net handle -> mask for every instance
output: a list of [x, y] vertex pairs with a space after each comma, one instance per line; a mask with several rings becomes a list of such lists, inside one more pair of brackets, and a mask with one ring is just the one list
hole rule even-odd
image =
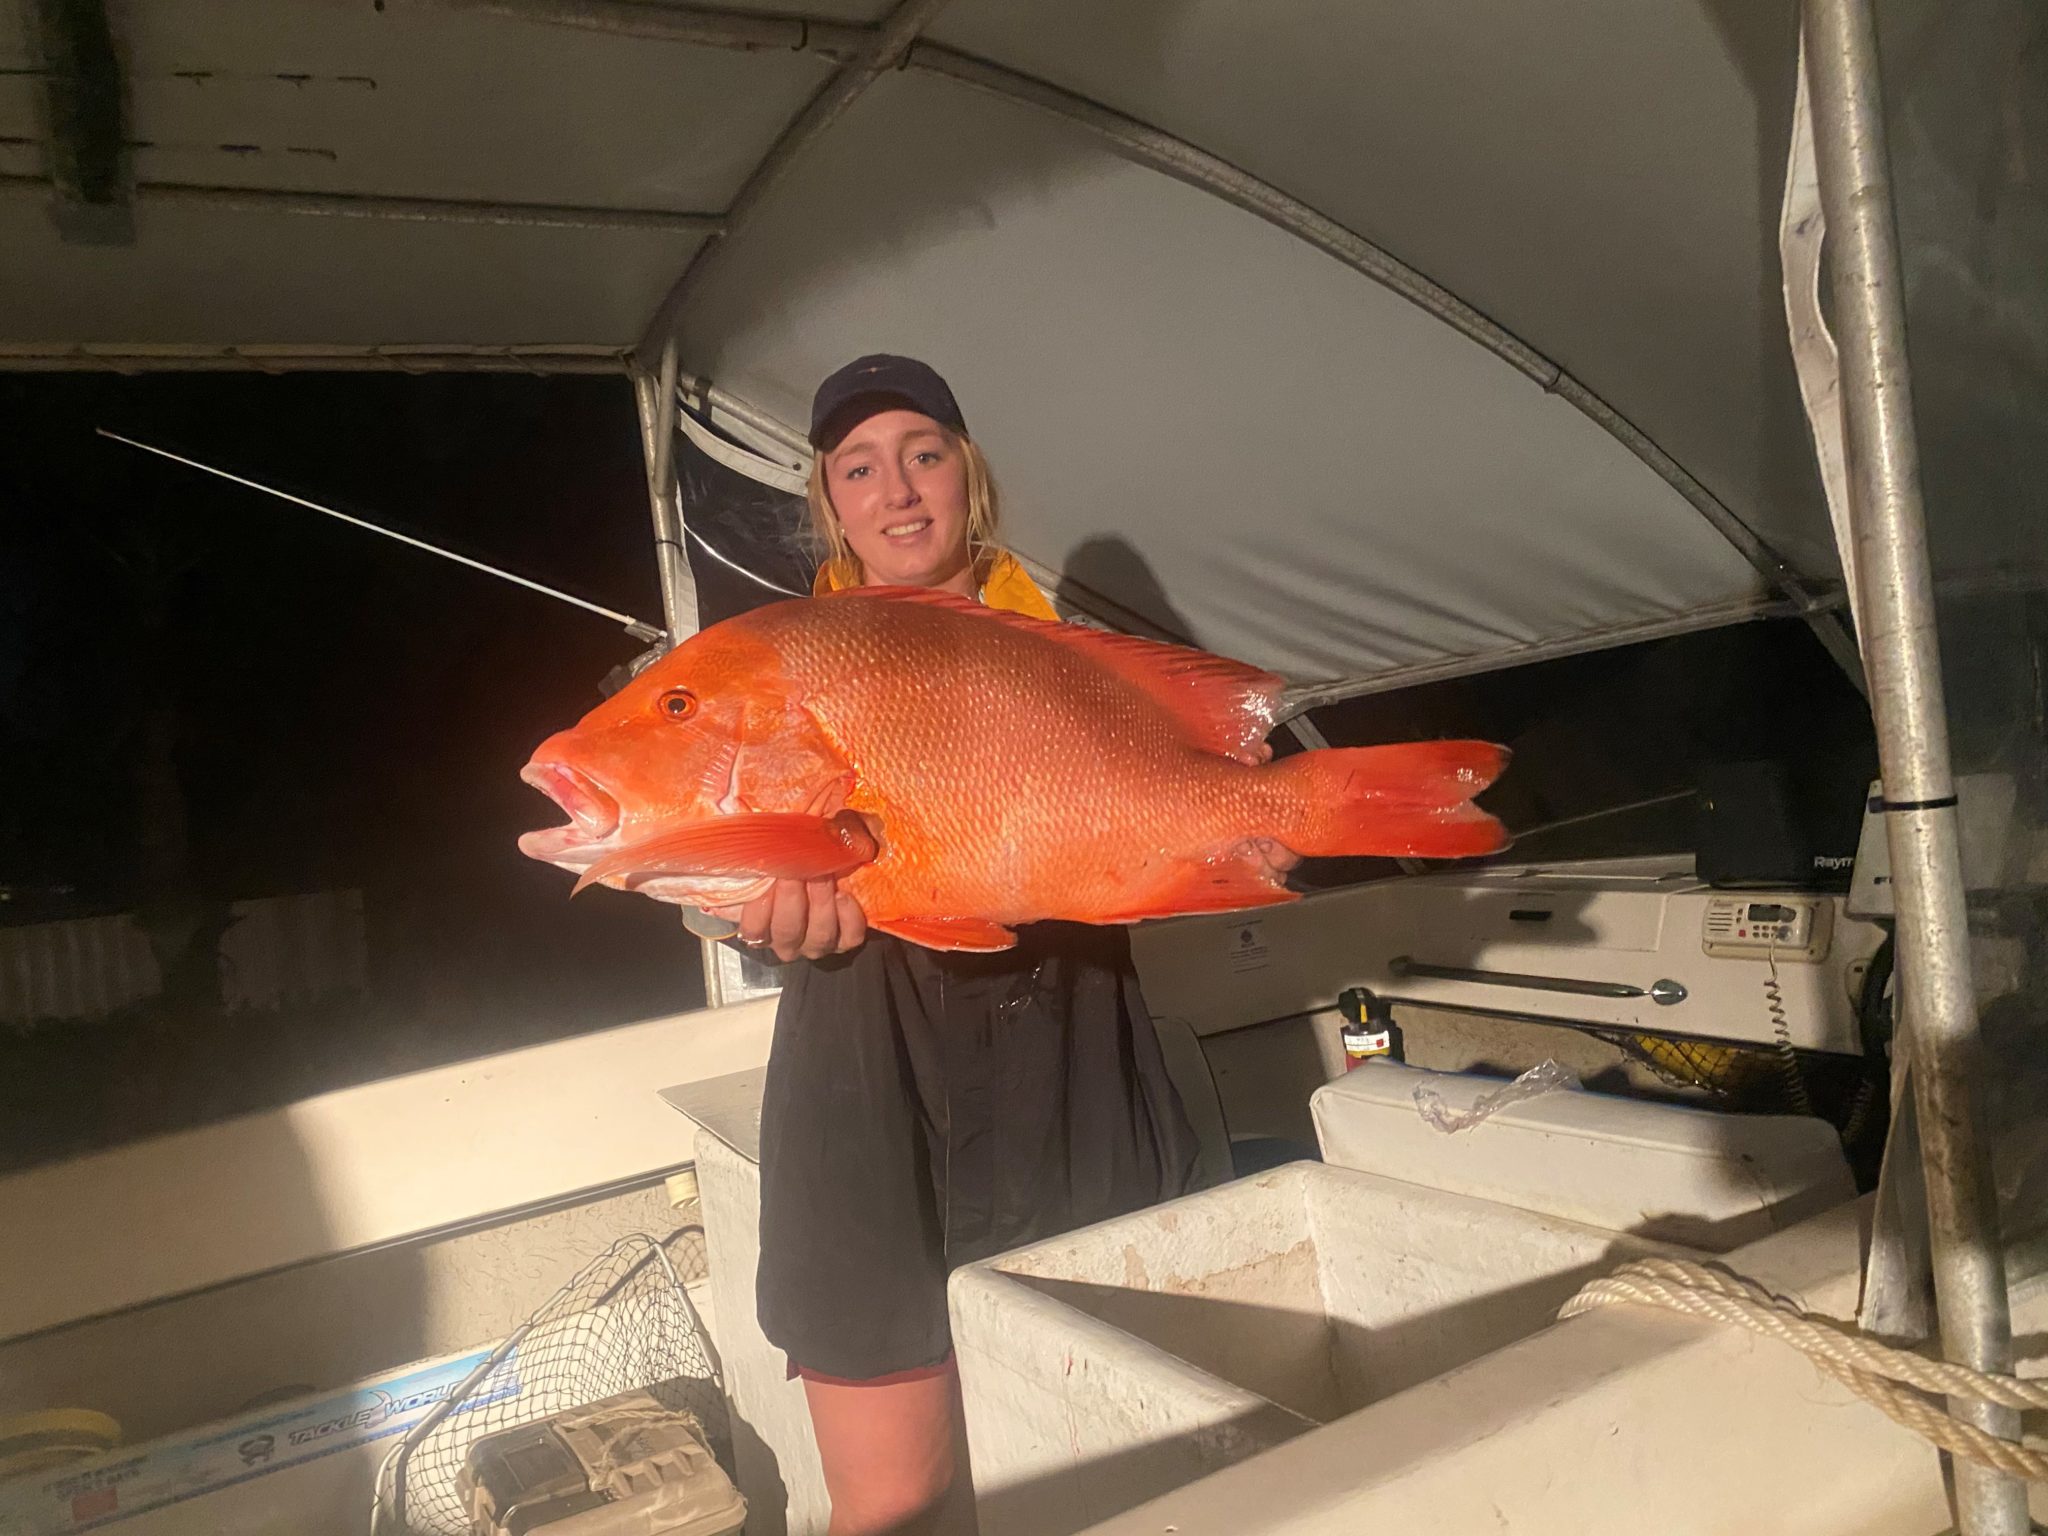
[[402, 1439], [395, 1451], [392, 1463], [392, 1512], [399, 1532], [410, 1530], [407, 1508], [407, 1471], [414, 1450], [451, 1414], [468, 1399], [480, 1383], [508, 1357], [530, 1333], [535, 1324], [531, 1319], [518, 1327], [490, 1353]]

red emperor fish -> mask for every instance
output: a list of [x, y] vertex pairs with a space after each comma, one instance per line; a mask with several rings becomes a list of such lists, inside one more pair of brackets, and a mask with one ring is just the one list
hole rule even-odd
[[713, 911], [735, 908], [781, 879], [838, 878], [875, 928], [938, 950], [1007, 949], [1014, 925], [1052, 918], [1104, 924], [1296, 900], [1255, 847], [1264, 838], [1303, 856], [1465, 857], [1495, 852], [1508, 841], [1500, 824], [1471, 802], [1506, 766], [1503, 748], [1452, 740], [1311, 752], [1264, 762], [1283, 678], [1203, 652], [994, 610], [944, 592], [870, 588], [766, 606], [700, 631], [533, 755], [521, 777], [557, 801], [569, 824], [522, 836], [520, 850], [596, 883]]

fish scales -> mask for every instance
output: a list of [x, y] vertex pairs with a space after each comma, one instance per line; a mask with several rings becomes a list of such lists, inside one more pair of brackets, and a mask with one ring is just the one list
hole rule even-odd
[[[1053, 898], [1107, 911], [1144, 899], [1149, 876], [1176, 860], [1236, 856], [1265, 807], [1257, 771], [1190, 748], [1172, 715], [1130, 685], [1073, 652], [941, 609], [883, 610], [848, 604], [841, 625], [792, 624], [784, 653], [828, 731], [860, 771], [863, 787], [847, 803], [885, 818], [884, 855], [848, 878], [848, 887], [878, 921], [937, 905], [1003, 922], [1028, 921]], [[948, 701], [946, 709], [906, 708], [911, 693]]]

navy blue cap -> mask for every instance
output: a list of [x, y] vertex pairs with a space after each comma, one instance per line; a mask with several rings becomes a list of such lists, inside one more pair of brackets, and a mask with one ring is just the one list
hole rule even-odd
[[813, 401], [809, 441], [818, 451], [835, 444], [863, 420], [881, 410], [907, 408], [923, 414], [964, 435], [967, 430], [960, 409], [947, 383], [931, 366], [911, 358], [875, 353], [858, 359], [831, 374], [819, 387]]

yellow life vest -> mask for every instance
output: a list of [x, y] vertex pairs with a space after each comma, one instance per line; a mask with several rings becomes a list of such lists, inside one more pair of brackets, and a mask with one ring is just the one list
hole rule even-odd
[[[1058, 615], [1021, 563], [1008, 551], [999, 551], [995, 558], [982, 585], [980, 596], [984, 605], [1057, 623]], [[847, 589], [860, 585], [858, 571], [849, 564], [828, 560], [818, 569], [813, 586], [814, 596]]]

